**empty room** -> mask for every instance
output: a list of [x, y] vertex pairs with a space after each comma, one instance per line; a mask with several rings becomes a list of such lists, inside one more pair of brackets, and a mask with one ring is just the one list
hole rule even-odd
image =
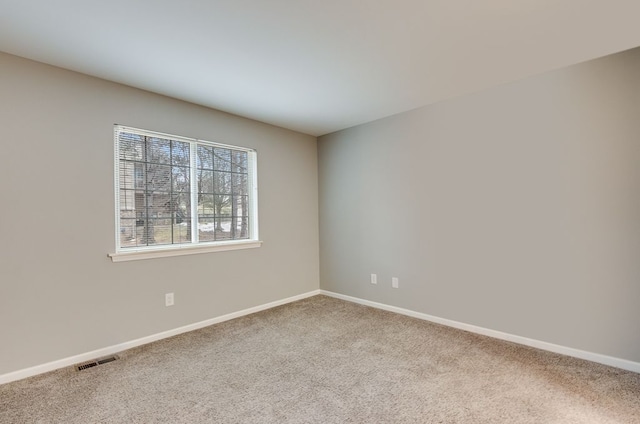
[[0, 1], [0, 189], [0, 423], [640, 423], [640, 99], [640, 4], [637, 0], [585, 1], [505, 0], [237, 1], [206, 0]]

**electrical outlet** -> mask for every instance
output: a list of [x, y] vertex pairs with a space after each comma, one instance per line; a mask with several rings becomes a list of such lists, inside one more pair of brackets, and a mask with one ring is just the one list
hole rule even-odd
[[370, 280], [371, 284], [377, 284], [377, 275], [375, 274], [371, 274], [371, 278]]
[[173, 306], [174, 304], [174, 293], [166, 293], [165, 296], [165, 306]]
[[397, 277], [393, 277], [392, 280], [392, 288], [399, 288], [399, 279]]

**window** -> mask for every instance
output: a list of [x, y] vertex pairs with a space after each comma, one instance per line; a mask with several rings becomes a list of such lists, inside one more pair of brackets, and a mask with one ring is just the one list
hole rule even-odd
[[120, 126], [115, 126], [116, 244], [116, 253], [110, 255], [114, 261], [250, 247], [258, 247], [257, 226], [256, 154], [254, 150]]

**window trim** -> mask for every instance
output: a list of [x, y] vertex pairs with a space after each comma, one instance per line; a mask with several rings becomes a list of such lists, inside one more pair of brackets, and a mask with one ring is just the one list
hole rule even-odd
[[[108, 253], [108, 257], [114, 262], [148, 259], [225, 251], [232, 250], [247, 249], [260, 247], [262, 243], [258, 236], [258, 195], [257, 172], [257, 158], [255, 149], [191, 138], [115, 124], [114, 129], [114, 177], [115, 221], [115, 253]], [[250, 156], [249, 160], [252, 165], [248, 174], [249, 182], [249, 213], [249, 237], [245, 239], [225, 240], [199, 242], [196, 235], [196, 243], [172, 244], [152, 246], [128, 247], [120, 247], [120, 181], [119, 132], [131, 132], [142, 135], [153, 137], [163, 138], [190, 143], [192, 152], [195, 150], [196, 143], [240, 151], [246, 151]], [[191, 172], [195, 174], [196, 158], [191, 154]], [[191, 177], [192, 193], [198, 183]], [[197, 228], [197, 219], [192, 219], [192, 226]], [[197, 204], [191, 203], [193, 208], [197, 208]]]
[[232, 240], [202, 243], [199, 245], [168, 245], [170, 248], [165, 245], [158, 247], [148, 247], [143, 250], [141, 249], [122, 251], [106, 255], [111, 258], [112, 262], [119, 262], [149, 259], [207, 253], [245, 249], [256, 248], [261, 247], [263, 242], [259, 240], [251, 240], [243, 239], [241, 240]]

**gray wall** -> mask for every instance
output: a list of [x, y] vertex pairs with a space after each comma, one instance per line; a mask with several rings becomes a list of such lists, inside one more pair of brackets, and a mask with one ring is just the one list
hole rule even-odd
[[[551, 343], [640, 362], [640, 50], [636, 49], [447, 101], [321, 137], [319, 143], [320, 219], [320, 285], [324, 289]], [[400, 289], [391, 289], [391, 276], [400, 277]], [[378, 273], [378, 285], [369, 284], [370, 273]]]
[[[0, 120], [3, 138], [0, 147], [0, 238], [0, 374], [91, 351], [272, 301], [318, 289], [318, 238], [317, 147], [315, 138], [153, 94], [0, 53]], [[262, 247], [255, 249], [120, 263], [112, 263], [106, 254], [115, 251], [113, 173], [113, 123], [255, 148], [258, 152], [259, 218]], [[176, 306], [164, 307], [164, 292], [175, 292]]]

